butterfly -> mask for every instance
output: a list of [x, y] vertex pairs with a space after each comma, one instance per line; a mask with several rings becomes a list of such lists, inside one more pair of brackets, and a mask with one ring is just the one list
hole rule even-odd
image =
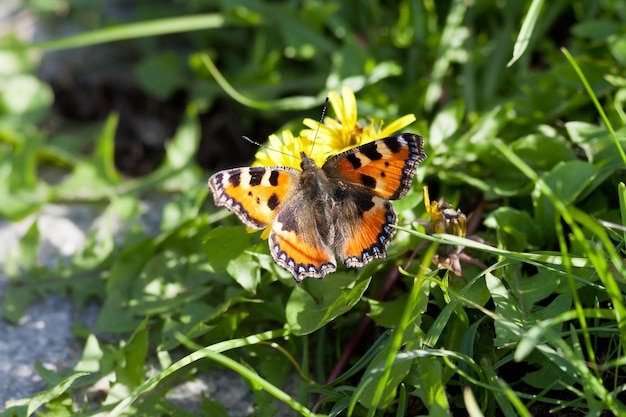
[[236, 214], [245, 225], [254, 229], [261, 229], [271, 225], [268, 242], [271, 254], [276, 263], [289, 271], [298, 283], [308, 277], [322, 278], [337, 269], [336, 255], [346, 267], [361, 267], [377, 258], [385, 259], [388, 245], [396, 230], [397, 215], [390, 201], [403, 197], [409, 190], [418, 164], [424, 161], [423, 138], [417, 134], [406, 133], [376, 140], [332, 156], [320, 167], [302, 151], [300, 168], [273, 166], [232, 168], [215, 173], [208, 181], [216, 206], [224, 206]]

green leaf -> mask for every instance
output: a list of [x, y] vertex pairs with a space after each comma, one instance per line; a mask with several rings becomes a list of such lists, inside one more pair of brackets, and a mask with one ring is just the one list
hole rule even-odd
[[461, 101], [457, 101], [447, 105], [446, 107], [437, 113], [430, 126], [428, 140], [428, 146], [440, 152], [444, 152], [449, 148], [454, 146], [446, 145], [446, 141], [453, 137], [457, 134], [461, 121], [464, 115], [465, 109], [464, 103]]
[[41, 123], [43, 119], [47, 114], [53, 102], [53, 92], [49, 85], [41, 81], [33, 75], [16, 75], [3, 81], [3, 87], [0, 91], [0, 114], [6, 113], [15, 117], [20, 117], [24, 123]]
[[[376, 406], [373, 402], [375, 396], [375, 392], [381, 389], [379, 385], [381, 377], [387, 365], [388, 358], [393, 347], [392, 339], [391, 337], [380, 351], [372, 360], [365, 371], [356, 389], [359, 403], [369, 409]], [[412, 362], [408, 360], [403, 361], [394, 361], [391, 367], [391, 371], [385, 385], [382, 389], [382, 394], [378, 403], [378, 407], [384, 407], [390, 404], [393, 400], [398, 386], [408, 374], [412, 366]]]
[[435, 357], [422, 357], [414, 359], [414, 366], [411, 372], [416, 379], [414, 385], [416, 388], [414, 395], [418, 396], [428, 408], [429, 412], [428, 416], [441, 416], [450, 415], [450, 404], [449, 404], [446, 391], [444, 370], [440, 359]]
[[541, 268], [535, 275], [525, 277], [522, 279], [512, 277], [506, 280], [512, 293], [521, 306], [521, 310], [524, 314], [526, 319], [532, 320], [534, 317], [530, 313], [535, 310], [535, 304], [553, 294], [553, 292], [559, 285], [561, 275], [553, 271]]
[[292, 332], [297, 335], [303, 335], [311, 333], [348, 311], [358, 302], [369, 285], [371, 278], [361, 281], [354, 282], [354, 275], [347, 273], [335, 273], [330, 280], [307, 280], [293, 289], [286, 306], [286, 314], [287, 322]]
[[172, 95], [175, 91], [184, 87], [184, 80], [180, 58], [174, 52], [170, 50], [146, 57], [134, 67], [134, 73], [141, 87], [159, 100], [165, 100]]
[[[563, 389], [567, 386], [576, 384], [577, 379], [574, 375], [570, 375], [561, 368], [547, 356], [538, 354], [531, 354], [527, 361], [534, 366], [528, 368], [534, 370], [523, 376], [522, 380], [529, 385], [538, 389]], [[557, 386], [554, 385], [558, 382]]]
[[202, 244], [205, 253], [209, 261], [216, 271], [223, 271], [228, 267], [229, 263], [243, 254], [251, 245], [251, 236], [243, 226], [232, 226], [234, 227], [219, 226], [211, 231], [206, 236]]
[[[599, 186], [610, 176], [624, 169], [625, 163], [622, 155], [616, 147], [616, 143], [613, 137], [604, 128], [580, 122], [572, 122], [565, 125], [573, 142], [582, 148], [585, 152], [589, 161], [596, 167], [598, 171], [593, 180], [587, 187], [584, 194], [588, 194]], [[616, 132], [618, 136], [618, 143], [622, 148], [626, 148], [626, 129], [623, 128]]]
[[160, 230], [164, 232], [172, 231], [190, 219], [199, 217], [202, 203], [207, 197], [209, 190], [205, 185], [196, 185], [184, 189], [182, 193], [178, 195], [163, 208]]
[[151, 239], [144, 238], [130, 245], [121, 253], [117, 256], [111, 267], [108, 277], [106, 289], [106, 297], [95, 326], [97, 330], [112, 332], [130, 332], [137, 328], [141, 322], [129, 309], [129, 304], [132, 299], [134, 283], [149, 260], [155, 255], [155, 242]]
[[71, 386], [75, 380], [88, 374], [79, 372], [71, 375], [63, 380], [57, 385], [34, 396], [28, 403], [26, 415], [29, 416], [42, 406], [56, 399], [65, 393]]
[[407, 301], [408, 295], [404, 295], [394, 300], [384, 302], [370, 299], [368, 302], [370, 306], [370, 313], [367, 315], [378, 325], [387, 328], [392, 328], [397, 325], [398, 321], [401, 316]]
[[115, 365], [115, 382], [111, 387], [104, 403], [105, 405], [116, 404], [122, 399], [127, 397], [134, 389], [141, 385], [145, 378], [145, 366], [148, 350], [148, 344], [149, 340], [146, 328], [146, 321], [143, 321], [127, 342], [123, 344], [117, 355], [117, 362]]
[[38, 253], [40, 242], [40, 234], [37, 220], [34, 221], [29, 228], [26, 233], [20, 240], [18, 246], [8, 254], [4, 264], [4, 272], [12, 283], [6, 288], [2, 304], [2, 314], [5, 319], [10, 321], [16, 323], [22, 318], [28, 308], [39, 296], [38, 292], [29, 285], [19, 285], [20, 282], [26, 283], [36, 281], [40, 277], [43, 267], [38, 264]]
[[226, 270], [230, 276], [234, 278], [236, 282], [248, 291], [252, 293], [256, 292], [257, 287], [261, 280], [260, 269], [257, 264], [256, 257], [248, 253], [242, 253], [228, 263]]
[[74, 366], [74, 370], [78, 372], [87, 372], [91, 373], [100, 372], [104, 372], [108, 371], [101, 368], [101, 361], [104, 356], [104, 352], [97, 338], [93, 333], [87, 336], [83, 349], [83, 352], [81, 358], [78, 363]]
[[0, 153], [0, 202], [0, 215], [12, 220], [19, 220], [39, 210], [50, 198], [50, 189], [47, 184], [39, 180], [37, 175], [38, 151], [44, 138], [39, 132], [28, 132], [23, 135], [14, 138], [17, 142], [14, 146], [14, 150], [4, 154]]
[[534, 134], [520, 138], [511, 144], [511, 149], [530, 166], [536, 171], [540, 172], [550, 170], [560, 162], [571, 161], [577, 159], [575, 154], [563, 138], [538, 134]]
[[[576, 160], [557, 164], [551, 171], [541, 176], [541, 180], [551, 189], [554, 195], [566, 205], [576, 202], [579, 196], [594, 179], [598, 172], [596, 168], [591, 164], [586, 162]], [[535, 218], [542, 233], [547, 242], [551, 242], [554, 238], [555, 230], [555, 208], [547, 197], [541, 193], [541, 187], [537, 185], [532, 195], [535, 212]]]
[[605, 41], [612, 35], [619, 33], [620, 29], [620, 25], [616, 22], [606, 19], [588, 19], [574, 25], [571, 30], [577, 36], [586, 38], [590, 40], [600, 42]]
[[59, 196], [63, 198], [72, 199], [98, 200], [115, 193], [114, 187], [121, 182], [120, 176], [115, 166], [114, 157], [114, 152], [115, 134], [119, 117], [115, 114], [111, 114], [107, 119], [103, 129], [99, 137], [97, 138], [94, 151], [88, 159], [79, 162], [75, 167], [71, 176], [57, 187], [56, 191]]
[[490, 274], [486, 274], [485, 279], [495, 305], [495, 310], [496, 318], [494, 322], [496, 337], [493, 344], [498, 347], [502, 347], [512, 342], [516, 342], [520, 339], [522, 332], [520, 325], [523, 321], [523, 316], [522, 309], [516, 297], [506, 287], [502, 281]]
[[430, 111], [441, 97], [443, 89], [442, 87], [444, 78], [450, 66], [462, 48], [461, 46], [470, 33], [463, 27], [463, 20], [468, 8], [468, 4], [461, 0], [453, 0], [450, 5], [443, 32], [439, 44], [437, 52], [437, 58], [433, 66], [425, 98], [425, 110]]
[[[626, 37], [622, 34], [617, 34], [610, 37], [609, 40], [608, 45], [611, 52], [616, 61], [622, 65], [626, 65]], [[610, 25], [604, 28], [605, 33], [610, 27]], [[606, 21], [602, 23], [606, 25]]]
[[499, 241], [510, 250], [521, 251], [530, 248], [536, 249], [540, 247], [542, 243], [541, 236], [541, 231], [537, 226], [536, 221], [525, 211], [517, 210], [510, 207], [500, 207], [492, 212], [485, 220], [485, 225], [497, 230]]
[[38, 251], [40, 243], [40, 235], [38, 221], [34, 220], [31, 224], [27, 231], [20, 240], [17, 248], [9, 252], [4, 265], [4, 273], [10, 278], [19, 278], [35, 269], [39, 266], [38, 259]]

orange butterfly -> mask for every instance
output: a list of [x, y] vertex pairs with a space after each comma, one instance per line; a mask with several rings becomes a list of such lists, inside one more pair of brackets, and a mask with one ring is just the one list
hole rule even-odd
[[275, 261], [290, 272], [298, 283], [307, 277], [321, 278], [337, 269], [335, 253], [346, 267], [361, 267], [376, 258], [385, 258], [387, 247], [396, 230], [397, 216], [390, 201], [403, 197], [409, 190], [418, 164], [425, 160], [422, 136], [406, 133], [376, 140], [330, 157], [321, 168], [303, 152], [301, 156], [301, 171], [290, 167], [247, 167], [230, 169], [218, 172], [211, 177], [208, 183], [214, 195], [215, 205], [226, 207], [235, 213], [247, 227], [261, 229], [272, 224], [269, 239], [270, 251]]

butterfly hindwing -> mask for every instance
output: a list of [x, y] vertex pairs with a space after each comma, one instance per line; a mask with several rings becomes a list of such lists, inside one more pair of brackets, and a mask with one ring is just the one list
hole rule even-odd
[[209, 185], [213, 193], [216, 206], [224, 206], [235, 213], [246, 226], [256, 229], [262, 229], [271, 223], [292, 191], [297, 186], [301, 171], [287, 167], [248, 167], [230, 169], [218, 172], [209, 179]]
[[361, 267], [375, 259], [385, 259], [388, 245], [396, 230], [393, 226], [397, 221], [397, 216], [390, 201], [374, 195], [363, 195], [354, 201], [360, 201], [357, 217], [353, 220], [346, 219], [342, 216], [336, 220], [337, 228], [335, 243], [335, 249], [342, 263], [348, 267]]
[[311, 210], [310, 201], [305, 194], [305, 190], [299, 190], [294, 194], [292, 199], [286, 203], [274, 221], [269, 238], [270, 252], [277, 263], [289, 271], [298, 282], [307, 277], [323, 278], [327, 274], [336, 270], [336, 261], [332, 248], [325, 243], [332, 240], [332, 236], [322, 237], [314, 218], [307, 210]]
[[410, 188], [413, 176], [419, 163], [426, 158], [423, 148], [423, 140], [421, 136], [409, 133], [383, 138], [351, 149], [334, 156], [327, 160], [322, 169], [329, 175], [348, 182], [361, 185], [369, 189], [378, 196], [392, 200], [402, 198]]

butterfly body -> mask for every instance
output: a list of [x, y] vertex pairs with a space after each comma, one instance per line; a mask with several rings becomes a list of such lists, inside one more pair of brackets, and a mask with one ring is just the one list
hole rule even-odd
[[387, 247], [395, 231], [397, 216], [389, 200], [401, 198], [409, 190], [417, 165], [426, 158], [420, 136], [411, 133], [376, 140], [331, 157], [320, 167], [302, 152], [301, 170], [289, 167], [245, 167], [221, 171], [213, 175], [209, 181], [216, 205], [228, 207], [250, 228], [260, 229], [272, 224], [269, 236], [270, 252], [277, 263], [290, 271], [297, 281], [310, 277], [321, 278], [337, 269], [335, 254], [346, 267], [360, 267], [377, 258], [385, 258]]

